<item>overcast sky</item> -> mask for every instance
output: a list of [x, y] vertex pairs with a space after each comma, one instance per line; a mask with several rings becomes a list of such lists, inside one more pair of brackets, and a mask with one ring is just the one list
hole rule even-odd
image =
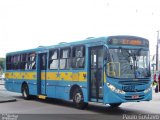
[[67, 42], [80, 40], [84, 39], [88, 37], [95, 37], [111, 35], [131, 35], [143, 37], [149, 39], [150, 41], [151, 54], [155, 54], [155, 48], [157, 37], [156, 31], [160, 29], [160, 0], [0, 0], [0, 57], [5, 57], [6, 52], [21, 50], [38, 47], [39, 46], [52, 45], [56, 44], [60, 42]]

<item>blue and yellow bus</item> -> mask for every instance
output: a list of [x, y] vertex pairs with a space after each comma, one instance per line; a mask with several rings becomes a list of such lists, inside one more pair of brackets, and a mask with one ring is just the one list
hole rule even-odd
[[105, 37], [93, 38], [88, 38], [84, 40], [75, 42], [67, 43], [61, 43], [57, 45], [49, 46], [43, 46], [33, 49], [15, 52], [7, 53], [6, 58], [5, 88], [9, 91], [22, 93], [23, 99], [28, 99], [34, 96], [42, 99], [49, 98], [54, 98], [66, 100], [73, 100], [77, 108], [82, 108], [86, 107], [88, 103], [92, 102], [99, 103], [108, 104], [113, 107], [117, 107], [121, 104], [125, 102], [131, 102], [148, 101], [152, 99], [151, 78], [150, 70], [149, 49], [149, 41], [144, 38], [133, 36], [109, 36]]

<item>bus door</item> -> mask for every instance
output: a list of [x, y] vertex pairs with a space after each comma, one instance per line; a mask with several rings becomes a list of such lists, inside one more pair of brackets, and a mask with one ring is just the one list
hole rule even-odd
[[101, 46], [97, 47], [91, 47], [89, 51], [89, 56], [90, 54], [89, 60], [90, 58], [89, 62], [90, 60], [90, 80], [89, 85], [90, 83], [89, 87], [90, 85], [90, 101], [95, 101], [96, 99], [96, 102], [101, 102], [99, 101], [103, 99], [103, 47]]
[[39, 58], [38, 63], [38, 67], [39, 69], [37, 73], [38, 75], [38, 93], [44, 95], [46, 94], [46, 76], [47, 62], [47, 53], [41, 53], [39, 54], [38, 55], [38, 60]]

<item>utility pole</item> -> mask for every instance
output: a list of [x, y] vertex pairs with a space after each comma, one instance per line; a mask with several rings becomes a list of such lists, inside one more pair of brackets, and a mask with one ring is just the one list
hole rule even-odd
[[160, 70], [159, 69], [159, 31], [157, 31], [157, 39], [156, 52], [156, 71]]

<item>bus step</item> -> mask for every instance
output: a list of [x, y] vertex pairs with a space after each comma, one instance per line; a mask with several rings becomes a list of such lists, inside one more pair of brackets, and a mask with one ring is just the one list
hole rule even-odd
[[47, 96], [43, 95], [38, 95], [38, 98], [41, 99], [46, 99]]

